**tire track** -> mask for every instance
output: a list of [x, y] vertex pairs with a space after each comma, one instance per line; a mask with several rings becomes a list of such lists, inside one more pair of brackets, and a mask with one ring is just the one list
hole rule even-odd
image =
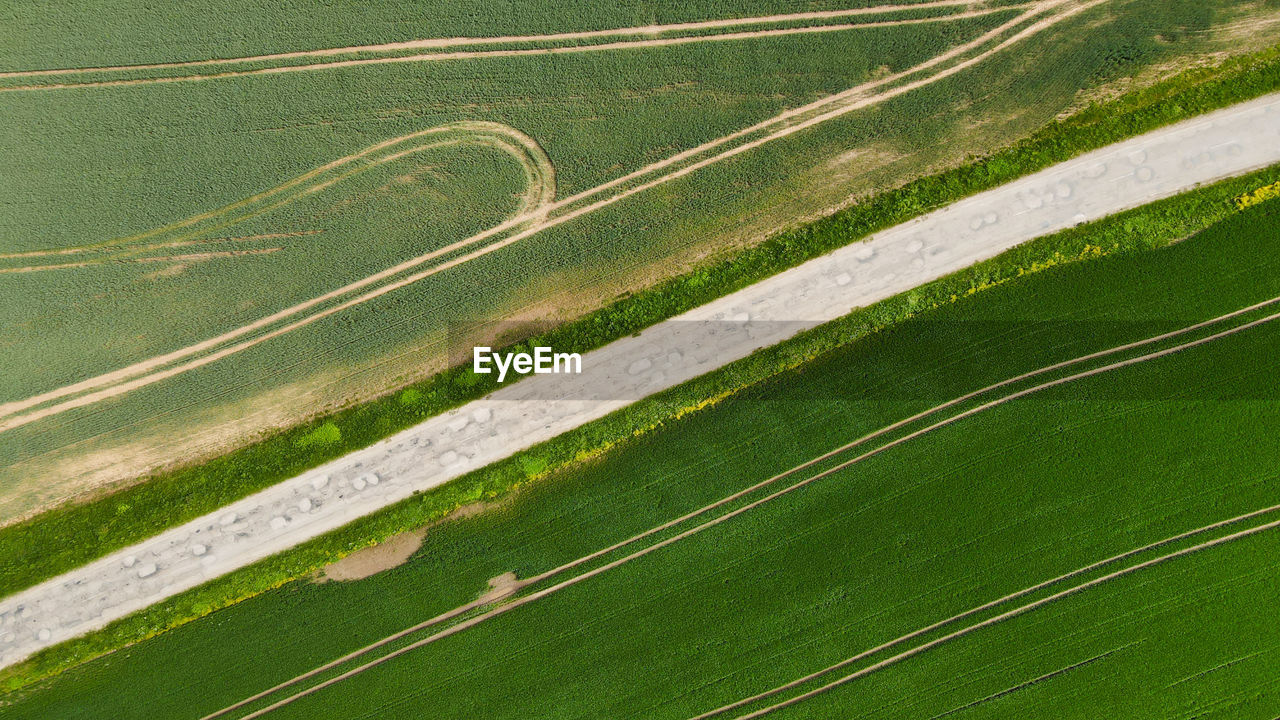
[[[224, 78], [253, 74], [305, 71], [372, 63], [404, 62], [526, 55], [649, 47], [691, 42], [762, 37], [800, 32], [938, 21], [960, 18], [959, 14], [870, 23], [776, 29], [669, 38], [657, 38], [560, 48], [534, 48], [419, 54], [403, 57], [365, 58], [333, 62], [322, 59], [345, 55], [382, 54], [419, 50], [479, 46], [493, 46], [591, 41], [609, 38], [659, 35], [666, 33], [686, 33], [744, 26], [832, 20], [874, 14], [888, 14], [907, 11], [966, 7], [981, 10], [989, 4], [984, 0], [935, 0], [931, 2], [886, 5], [830, 11], [805, 12], [563, 33], [500, 36], [492, 38], [474, 37], [433, 38], [398, 42], [196, 61], [0, 72], [0, 79], [55, 77], [68, 75], [210, 68], [231, 65], [318, 59], [315, 63], [216, 73], [128, 80], [3, 87], [0, 91], [54, 89]], [[991, 13], [1003, 8], [985, 9]]]
[[[1162, 563], [1280, 527], [1280, 519], [1159, 556], [1063, 590], [1036, 601], [1018, 607], [897, 654], [795, 697], [746, 714], [737, 716], [734, 720], [750, 720], [799, 703], [883, 668], [919, 654], [951, 640], [965, 636], [973, 632], [1021, 615], [1058, 600], [1075, 595], [1104, 583]], [[1221, 521], [1208, 528], [1218, 527], [1279, 509], [1280, 506], [1271, 506], [1240, 517]], [[854, 661], [851, 657], [816, 674], [825, 674]], [[721, 714], [724, 710], [718, 709], [696, 717], [706, 718]], [[1158, 543], [1164, 545], [1188, 534], [1184, 534]]]
[[134, 263], [155, 262], [185, 263], [206, 261], [211, 259], [270, 254], [283, 250], [283, 247], [276, 247], [220, 251], [211, 251], [164, 256], [155, 256], [124, 258], [115, 258], [111, 257], [77, 262], [16, 267], [12, 268], [0, 268], [0, 274], [28, 273], [33, 272], [88, 267], [116, 262], [130, 262]]

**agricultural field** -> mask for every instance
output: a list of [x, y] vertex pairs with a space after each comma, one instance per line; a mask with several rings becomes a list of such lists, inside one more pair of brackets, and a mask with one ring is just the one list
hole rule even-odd
[[131, 480], [155, 468], [199, 459], [327, 410], [380, 394], [441, 370], [455, 326], [490, 319], [561, 321], [870, 193], [1008, 144], [1089, 101], [1193, 64], [1274, 44], [1280, 36], [1273, 5], [1225, 0], [1064, 0], [884, 3], [699, 2], [619, 5], [586, 14], [578, 2], [524, 3], [518, 17], [470, 3], [329, 3], [319, 12], [259, 3], [219, 4], [217, 10], [70, 4], [8, 7], [0, 49], [0, 290], [0, 523]]
[[[489, 509], [430, 527], [410, 560], [361, 580], [297, 581], [11, 695], [6, 718], [142, 717], [795, 717], [947, 717], [1274, 718], [1280, 711], [1272, 667], [1280, 638], [1270, 610], [1279, 599], [1280, 508], [1275, 491], [1280, 455], [1276, 344], [1280, 339], [1280, 201], [1260, 191], [1221, 200], [1224, 220], [1158, 249], [1101, 252], [1002, 282], [940, 305], [535, 484]], [[1063, 234], [1100, 249], [1152, 222], [1135, 212]], [[1156, 217], [1185, 207], [1163, 202]]]

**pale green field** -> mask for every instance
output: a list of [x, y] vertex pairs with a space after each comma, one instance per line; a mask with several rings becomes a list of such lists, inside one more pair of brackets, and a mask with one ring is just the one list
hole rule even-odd
[[[554, 197], [563, 199], [815, 100], [917, 65], [1016, 18], [1012, 8], [975, 17], [905, 25], [575, 53], [367, 65], [178, 82], [17, 91], [26, 79], [0, 78], [0, 248], [0, 344], [6, 353], [0, 403], [15, 403], [190, 346], [484, 231], [518, 213], [532, 173], [554, 171]], [[256, 433], [428, 374], [440, 366], [443, 338], [451, 323], [482, 318], [565, 318], [686, 267], [692, 262], [845, 203], [854, 194], [897, 183], [1020, 138], [1074, 104], [1082, 92], [1146, 69], [1225, 47], [1212, 29], [1258, 9], [1229, 2], [1117, 0], [1091, 10], [953, 77], [781, 139], [532, 235], [518, 242], [186, 372], [0, 432], [0, 518], [12, 518], [93, 487], [240, 442]], [[145, 11], [126, 6], [52, 14], [13, 7], [0, 71], [192, 60], [432, 37], [542, 33], [828, 9], [840, 6], [743, 1], [685, 4], [679, 9], [620, 4], [599, 15], [575, 3], [544, 3], [511, 18], [448, 2], [415, 8], [332, 6], [297, 22], [271, 23], [279, 9], [247, 4], [205, 18], [195, 11]], [[291, 202], [249, 216], [235, 205], [379, 143], [458, 122], [499, 124], [532, 140], [533, 150], [469, 136], [377, 164], [309, 193], [282, 192]], [[939, 9], [856, 18], [871, 22], [959, 12]], [[12, 410], [0, 420], [53, 407], [81, 392]], [[156, 77], [156, 70], [85, 75], [88, 80]], [[187, 227], [161, 229], [210, 212], [216, 216]], [[197, 360], [234, 343], [229, 340], [190, 356]], [[117, 28], [90, 41], [91, 28]]]

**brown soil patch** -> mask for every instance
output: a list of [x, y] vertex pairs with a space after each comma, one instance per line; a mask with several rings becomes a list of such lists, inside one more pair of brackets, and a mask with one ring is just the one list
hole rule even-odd
[[[376, 545], [361, 549], [334, 562], [316, 571], [315, 582], [360, 580], [404, 563], [419, 549], [429, 529], [439, 523], [469, 517], [477, 514], [492, 506], [482, 502], [475, 502], [457, 508], [438, 520], [418, 529], [397, 534]], [[520, 586], [512, 572], [490, 579], [490, 594], [497, 593], [495, 599], [510, 593]]]
[[421, 545], [425, 534], [425, 530], [420, 530], [397, 534], [376, 545], [359, 550], [321, 569], [317, 578], [317, 582], [359, 580], [400, 565], [407, 561]]

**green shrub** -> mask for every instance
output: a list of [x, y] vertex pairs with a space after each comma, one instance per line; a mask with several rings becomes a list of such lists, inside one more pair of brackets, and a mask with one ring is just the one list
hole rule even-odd
[[310, 432], [295, 440], [296, 447], [303, 449], [336, 445], [342, 440], [342, 432], [337, 425], [330, 421]]

